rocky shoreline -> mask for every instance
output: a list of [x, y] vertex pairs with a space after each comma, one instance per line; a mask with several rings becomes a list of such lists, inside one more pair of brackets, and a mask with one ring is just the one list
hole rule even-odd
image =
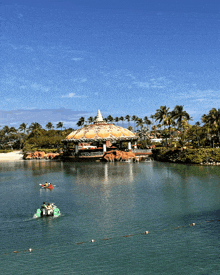
[[127, 161], [125, 162], [132, 161], [134, 162], [145, 161], [147, 157], [148, 159], [148, 155], [142, 155], [138, 156], [133, 152], [127, 152], [116, 150], [111, 150], [113, 151], [106, 152], [103, 157], [103, 160], [108, 162], [121, 161]]
[[[148, 159], [152, 159], [156, 161], [165, 162], [185, 164], [199, 165], [210, 166], [220, 166], [220, 148], [209, 148], [191, 149], [187, 148], [175, 149], [160, 148], [152, 149], [152, 155], [142, 155], [138, 156], [133, 152], [127, 152], [115, 150], [109, 151], [104, 154], [100, 161], [112, 162], [117, 161], [123, 161], [128, 162], [132, 161], [134, 162], [145, 161]], [[6, 153], [0, 153], [0, 161], [9, 161], [32, 160], [63, 160], [63, 154], [55, 153], [48, 153], [36, 151], [32, 153], [23, 153], [22, 150]]]
[[[112, 162], [117, 161], [123, 161], [128, 162], [126, 161], [131, 161], [135, 162], [144, 161], [149, 158], [149, 155], [136, 155], [135, 153], [116, 150], [112, 150], [107, 152], [101, 157], [100, 155], [100, 161]], [[36, 159], [40, 160], [44, 159], [49, 160], [66, 160], [63, 154], [55, 153], [47, 153], [40, 151], [36, 151], [32, 153], [24, 153], [23, 158], [25, 160], [32, 160]], [[95, 159], [87, 157], [86, 157], [85, 160], [87, 161], [91, 161]], [[80, 158], [76, 158], [79, 162], [83, 160]]]
[[49, 160], [56, 159], [60, 159], [60, 157], [61, 157], [59, 153], [47, 153], [47, 154], [44, 152], [38, 151], [36, 151], [32, 153], [24, 153], [23, 158], [25, 160], [40, 159], [48, 159], [46, 160], [51, 159]]

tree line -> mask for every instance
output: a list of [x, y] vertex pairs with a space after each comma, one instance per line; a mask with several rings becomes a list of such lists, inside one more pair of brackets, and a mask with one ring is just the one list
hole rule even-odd
[[54, 125], [50, 122], [46, 123], [45, 129], [37, 122], [32, 122], [28, 128], [28, 123], [22, 123], [18, 128], [5, 126], [0, 130], [0, 149], [5, 150], [19, 149], [23, 149], [27, 151], [36, 148], [48, 148], [56, 150], [56, 149], [61, 147], [62, 143], [60, 142], [74, 129], [70, 128], [66, 129], [63, 124], [63, 122], [58, 122], [55, 129]]
[[[166, 106], [160, 106], [160, 108], [156, 110], [155, 114], [141, 118], [135, 115], [132, 116], [128, 115], [113, 118], [110, 114], [104, 120], [107, 122], [118, 124], [121, 122], [123, 128], [126, 120], [128, 127], [128, 129], [134, 132], [139, 136], [140, 140], [147, 139], [151, 143], [150, 138], [162, 137], [165, 141], [164, 144], [171, 146], [172, 143], [179, 146], [183, 146], [187, 144], [190, 144], [195, 147], [204, 146], [209, 146], [211, 147], [220, 146], [220, 109], [212, 108], [208, 114], [204, 114], [201, 118], [203, 125], [198, 121], [193, 125], [188, 123], [194, 119], [184, 110], [184, 105], [176, 105], [173, 110]], [[80, 117], [77, 123], [77, 127], [87, 126], [95, 121], [96, 117], [90, 117], [86, 120], [84, 117]]]
[[[159, 123], [163, 123], [163, 125], [167, 124], [171, 124], [174, 125], [176, 121], [176, 125], [180, 126], [183, 121], [187, 121], [192, 120], [192, 119], [187, 112], [183, 110], [183, 106], [181, 105], [176, 105], [174, 109], [175, 110], [169, 111], [171, 109], [165, 106], [161, 106], [160, 109], [157, 109], [155, 114], [150, 116], [146, 116], [143, 118], [139, 118], [139, 117], [135, 115], [131, 116], [129, 115], [117, 117], [114, 118], [110, 115], [107, 116], [104, 120], [111, 123], [114, 122], [118, 125], [121, 120], [122, 124], [122, 128], [124, 125], [124, 121], [127, 121], [129, 126], [128, 126], [133, 132], [137, 127], [141, 128], [145, 125], [149, 126], [149, 125], [153, 124], [153, 121], [159, 121]], [[85, 126], [92, 123], [96, 120], [96, 117], [94, 117], [90, 116], [86, 121], [85, 117], [80, 117], [76, 125], [79, 127]], [[134, 122], [134, 126], [133, 128], [130, 124], [132, 120]]]
[[[128, 129], [136, 133], [140, 141], [143, 140], [150, 144], [152, 138], [162, 138], [167, 146], [172, 146], [172, 144], [183, 146], [190, 144], [195, 147], [204, 146], [216, 147], [220, 145], [220, 109], [212, 108], [208, 113], [203, 115], [201, 119], [203, 126], [198, 121], [193, 125], [188, 122], [193, 120], [188, 113], [184, 110], [184, 106], [180, 105], [176, 105], [173, 110], [166, 106], [160, 106], [160, 108], [156, 110], [155, 114], [141, 118], [135, 115], [132, 116], [128, 115], [113, 118], [110, 114], [105, 119], [107, 122], [119, 125], [120, 121], [124, 128], [124, 122], [127, 122]], [[1, 149], [9, 148], [30, 150], [30, 148], [59, 148], [63, 145], [61, 141], [74, 129], [72, 128], [65, 129], [63, 122], [58, 122], [56, 125], [56, 130], [52, 122], [48, 122], [45, 126], [45, 130], [38, 122], [32, 122], [28, 128], [28, 123], [22, 123], [18, 128], [5, 126], [0, 131], [0, 143]], [[80, 117], [76, 124], [77, 127], [87, 126], [95, 121], [96, 117], [91, 116], [87, 119], [84, 117]]]

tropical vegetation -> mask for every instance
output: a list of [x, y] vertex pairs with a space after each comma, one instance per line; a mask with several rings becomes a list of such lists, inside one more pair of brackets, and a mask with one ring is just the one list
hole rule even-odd
[[[111, 115], [108, 115], [105, 120], [109, 123], [113, 123], [125, 127], [134, 132], [139, 138], [139, 143], [144, 147], [151, 145], [155, 145], [158, 147], [163, 147], [167, 150], [170, 149], [175, 150], [179, 148], [197, 149], [202, 148], [215, 148], [220, 146], [220, 109], [213, 108], [206, 114], [201, 117], [201, 122], [192, 123], [192, 119], [188, 113], [184, 110], [184, 106], [180, 105], [176, 105], [173, 110], [166, 106], [160, 106], [154, 114], [142, 118], [135, 115], [117, 116], [115, 118]], [[29, 125], [23, 121], [17, 129], [6, 125], [0, 128], [0, 150], [5, 150], [22, 149], [25, 151], [32, 151], [38, 149], [60, 150], [62, 147], [62, 140], [74, 129], [72, 128], [65, 129], [63, 122], [59, 122], [54, 126], [52, 122], [48, 122], [44, 127], [37, 122], [33, 122]], [[80, 117], [76, 124], [76, 128], [78, 128], [91, 124], [95, 121], [96, 117], [91, 116], [88, 118]]]

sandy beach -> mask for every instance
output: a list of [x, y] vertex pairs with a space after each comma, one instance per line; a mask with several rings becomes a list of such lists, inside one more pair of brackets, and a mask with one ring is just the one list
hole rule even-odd
[[23, 157], [22, 150], [18, 150], [20, 151], [16, 151], [7, 153], [0, 153], [0, 162], [2, 161], [6, 162], [4, 161], [16, 161], [23, 160]]

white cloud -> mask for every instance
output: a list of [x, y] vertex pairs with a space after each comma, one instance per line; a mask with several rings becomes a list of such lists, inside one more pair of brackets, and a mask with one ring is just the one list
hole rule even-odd
[[150, 86], [148, 82], [133, 82], [133, 84], [134, 84], [141, 88], [149, 88]]
[[71, 82], [78, 83], [83, 83], [87, 82], [87, 79], [85, 78], [76, 78], [71, 80], [73, 81]]
[[18, 16], [19, 19], [23, 18], [23, 14], [19, 13]]
[[156, 85], [152, 85], [154, 86], [151, 86], [151, 88], [156, 88], [161, 89], [166, 87], [164, 86]]
[[158, 78], [152, 78], [148, 80], [150, 81], [137, 81], [133, 82], [137, 87], [142, 88], [153, 88], [162, 89], [166, 87], [172, 82], [170, 81], [169, 81], [164, 77], [160, 77]]
[[42, 85], [37, 83], [34, 83], [30, 85], [31, 88], [35, 90], [38, 90], [39, 92], [39, 90], [44, 92], [48, 92], [50, 90], [49, 87], [46, 87]]
[[198, 90], [194, 91], [190, 91], [186, 93], [183, 93], [177, 94], [177, 97], [181, 99], [182, 98], [186, 99], [190, 99], [192, 101], [213, 101], [215, 102], [220, 100], [220, 91], [208, 90]]
[[77, 61], [75, 62], [83, 60], [83, 58], [73, 58], [70, 60]]
[[25, 50], [33, 52], [34, 51], [33, 47], [32, 47], [28, 45], [21, 45], [7, 44], [15, 50]]
[[63, 97], [61, 98], [84, 98], [88, 96], [83, 95], [77, 95], [74, 93], [70, 93], [66, 95], [61, 96]]
[[137, 79], [136, 78], [135, 76], [130, 73], [128, 73], [125, 75], [129, 77], [133, 80]]

